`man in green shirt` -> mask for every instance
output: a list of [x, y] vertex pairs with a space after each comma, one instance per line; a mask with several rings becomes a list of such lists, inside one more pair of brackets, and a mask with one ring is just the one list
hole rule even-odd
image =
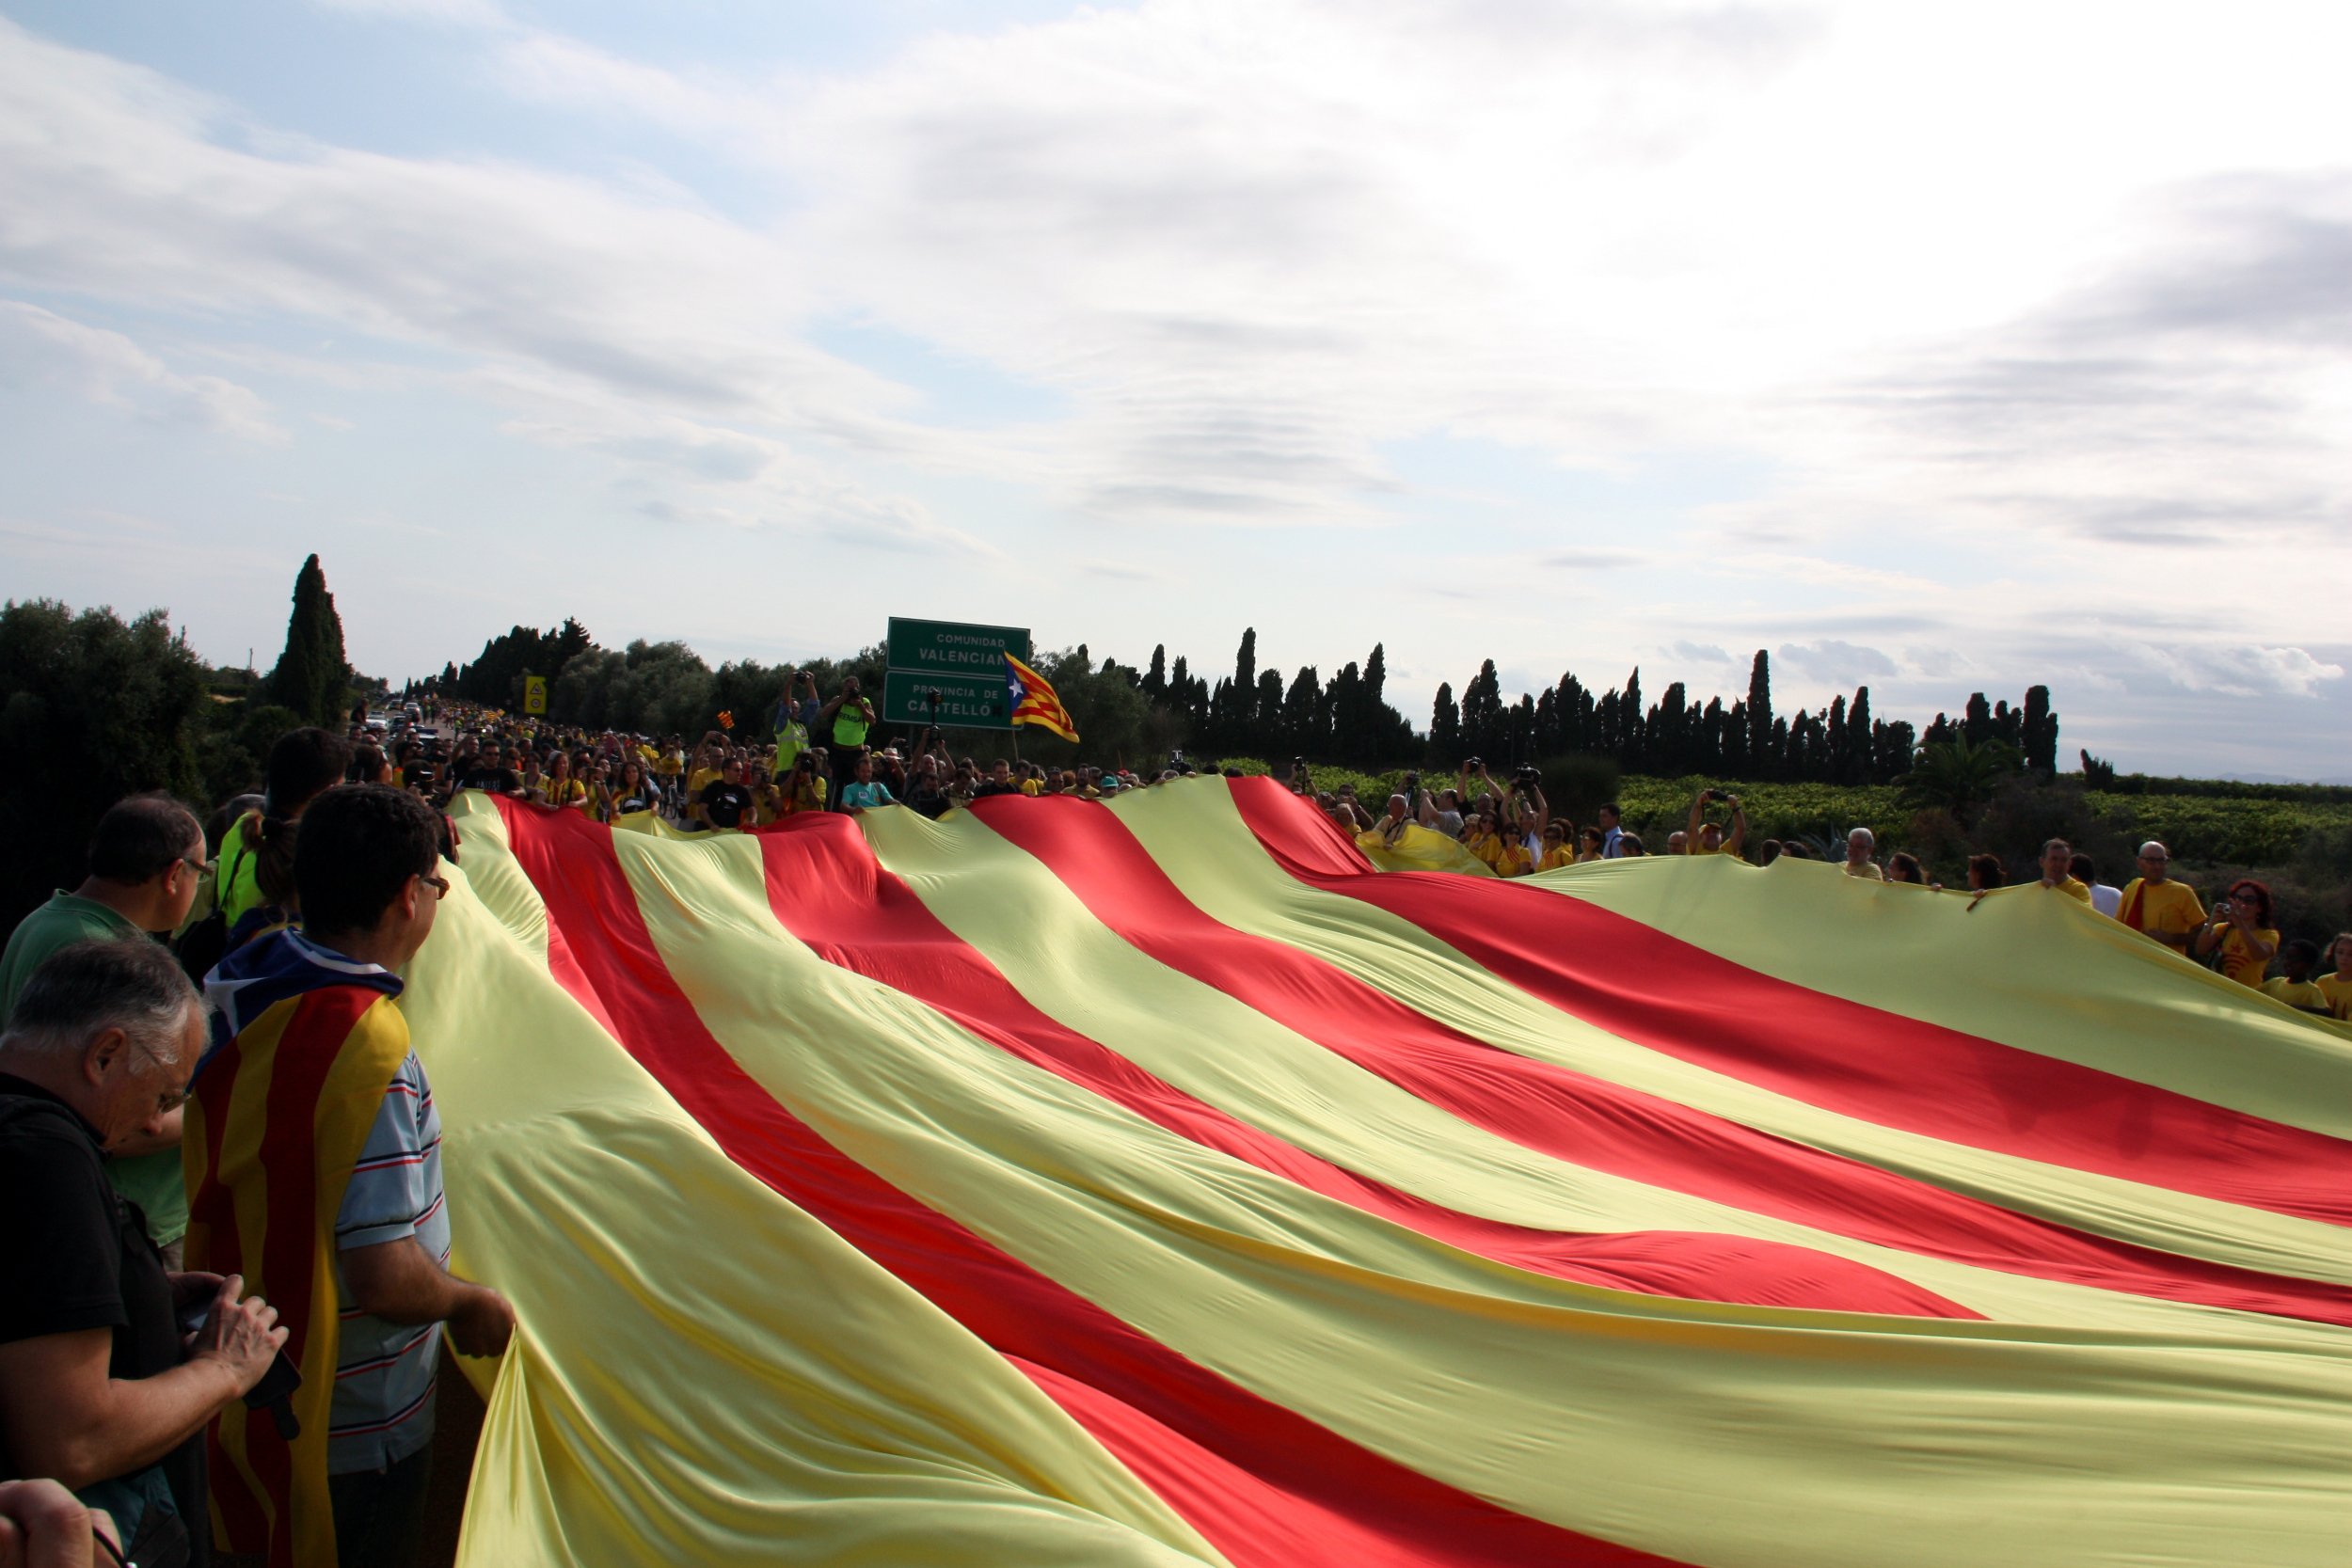
[[[62, 947], [86, 940], [149, 940], [150, 933], [171, 932], [186, 918], [206, 867], [206, 846], [200, 824], [184, 806], [164, 795], [141, 795], [119, 801], [102, 817], [88, 847], [88, 877], [72, 893], [60, 891], [19, 924], [0, 954], [0, 1028], [5, 1028], [21, 990], [44, 959]], [[116, 1191], [138, 1207], [170, 1270], [178, 1270], [188, 1209], [180, 1154], [181, 1114], [174, 1110], [154, 1135], [141, 1133], [115, 1148], [106, 1169]]]

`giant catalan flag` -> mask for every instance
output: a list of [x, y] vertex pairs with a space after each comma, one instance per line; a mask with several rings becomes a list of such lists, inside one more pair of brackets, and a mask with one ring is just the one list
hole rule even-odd
[[905, 811], [803, 816], [754, 835], [614, 833], [574, 814], [469, 797], [460, 881], [402, 1000], [438, 1097], [458, 1265], [513, 1296], [522, 1330], [494, 1372], [461, 1553], [466, 1568], [773, 1563], [1373, 1568], [1540, 1563], [1802, 1568], [2143, 1564], [2343, 1568], [2352, 1552], [2352, 1041], [2038, 889], [1967, 901], [1788, 861], [1762, 872], [1724, 859], [1624, 861], [1518, 881], [1373, 866], [1339, 829], [1266, 782], [1197, 779], [1101, 803], [1007, 797], [933, 823]]

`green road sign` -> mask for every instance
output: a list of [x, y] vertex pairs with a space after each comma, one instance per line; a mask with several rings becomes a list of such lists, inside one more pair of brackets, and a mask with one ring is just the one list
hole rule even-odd
[[931, 674], [1002, 677], [1001, 655], [1008, 651], [1026, 664], [1033, 658], [1028, 629], [907, 619], [892, 617], [888, 625], [887, 669]]
[[1008, 730], [1011, 728], [1008, 705], [1008, 689], [1000, 656], [993, 675], [927, 673], [897, 670], [887, 671], [880, 711], [881, 722], [893, 725], [954, 727]]

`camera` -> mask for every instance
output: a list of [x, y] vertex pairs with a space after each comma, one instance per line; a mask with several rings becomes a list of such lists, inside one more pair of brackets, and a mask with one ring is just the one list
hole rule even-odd
[[2233, 913], [2233, 903], [2228, 900], [2219, 900], [2215, 904], [2213, 911], [2216, 916], [2226, 918]]

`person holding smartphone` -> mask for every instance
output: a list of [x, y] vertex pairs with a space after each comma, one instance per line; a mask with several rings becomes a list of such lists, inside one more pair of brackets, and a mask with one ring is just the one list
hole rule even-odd
[[204, 1428], [267, 1375], [288, 1334], [273, 1307], [244, 1292], [240, 1275], [168, 1271], [132, 1206], [119, 1201], [108, 1184], [103, 1159], [176, 1119], [206, 1039], [205, 1014], [194, 987], [167, 950], [149, 942], [93, 940], [52, 952], [18, 993], [0, 1041], [0, 1447], [19, 1474], [50, 1477], [113, 1518], [135, 1561], [210, 1561]]

